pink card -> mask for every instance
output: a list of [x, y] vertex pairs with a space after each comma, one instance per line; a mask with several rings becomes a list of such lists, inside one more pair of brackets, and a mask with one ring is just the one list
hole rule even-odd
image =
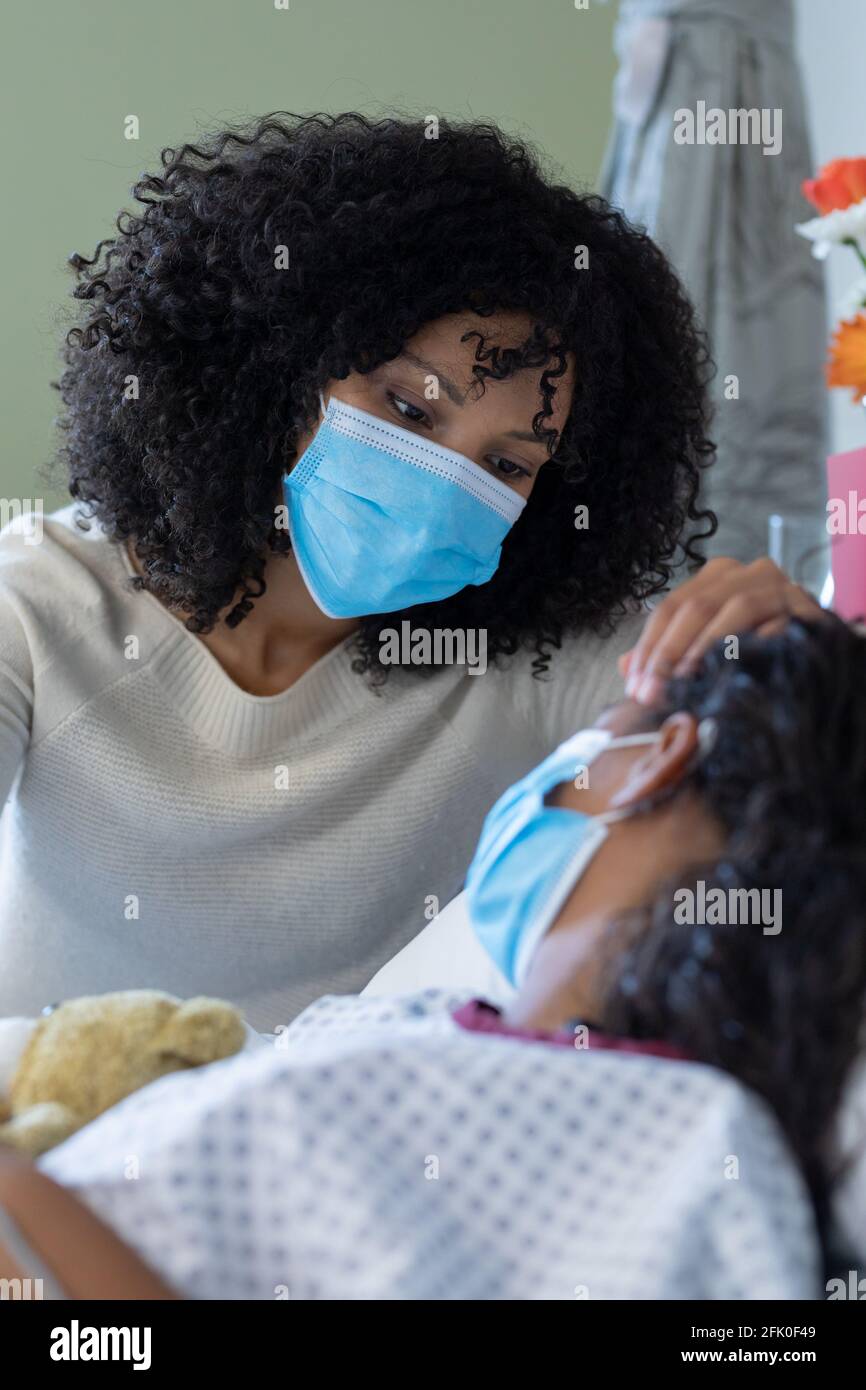
[[866, 613], [866, 447], [829, 456], [827, 461], [828, 481], [827, 526], [831, 548], [831, 561], [834, 584], [833, 610], [847, 620], [863, 617]]

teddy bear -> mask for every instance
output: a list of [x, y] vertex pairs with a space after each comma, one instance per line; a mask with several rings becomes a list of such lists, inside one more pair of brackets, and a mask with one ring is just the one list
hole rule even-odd
[[84, 1125], [134, 1091], [167, 1074], [226, 1058], [246, 1047], [252, 1034], [234, 1005], [202, 996], [184, 1001], [157, 990], [130, 990], [73, 999], [43, 1012], [39, 1019], [15, 1018], [0, 1020], [0, 1141], [34, 1158], [60, 1143]]

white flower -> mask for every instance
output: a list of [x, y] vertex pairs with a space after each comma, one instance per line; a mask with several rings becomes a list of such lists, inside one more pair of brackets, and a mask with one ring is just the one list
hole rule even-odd
[[813, 242], [813, 257], [824, 260], [833, 246], [848, 240], [853, 240], [866, 252], [866, 197], [860, 201], [844, 209], [835, 210], [828, 214], [797, 225], [795, 229], [797, 233]]

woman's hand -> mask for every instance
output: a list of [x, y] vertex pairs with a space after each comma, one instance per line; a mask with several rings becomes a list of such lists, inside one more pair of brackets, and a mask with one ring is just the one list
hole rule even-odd
[[816, 618], [822, 611], [817, 601], [793, 581], [767, 556], [747, 565], [727, 557], [710, 560], [699, 573], [668, 595], [652, 612], [635, 647], [620, 658], [620, 668], [626, 679], [626, 694], [646, 705], [658, 699], [669, 676], [687, 674], [696, 667], [705, 651], [719, 638], [750, 631], [765, 635], [782, 629], [791, 617]]

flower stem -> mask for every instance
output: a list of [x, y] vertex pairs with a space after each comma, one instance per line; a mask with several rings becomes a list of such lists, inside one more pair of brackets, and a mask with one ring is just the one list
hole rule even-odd
[[866, 256], [858, 242], [853, 238], [843, 238], [843, 243], [853, 248], [862, 265], [866, 268]]

